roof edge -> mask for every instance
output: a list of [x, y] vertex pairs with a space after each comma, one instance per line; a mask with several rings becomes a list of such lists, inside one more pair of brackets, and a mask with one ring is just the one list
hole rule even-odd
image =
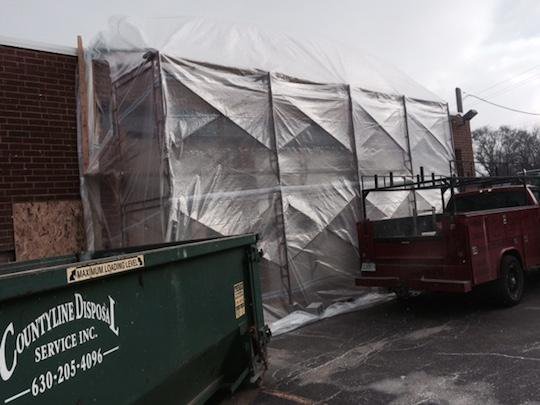
[[0, 35], [0, 45], [33, 50], [65, 55], [73, 56], [77, 56], [77, 51], [75, 47], [64, 46], [35, 41], [4, 36]]

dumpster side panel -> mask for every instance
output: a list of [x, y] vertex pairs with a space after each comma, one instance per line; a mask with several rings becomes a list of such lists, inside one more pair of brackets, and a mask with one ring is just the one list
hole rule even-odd
[[248, 331], [257, 317], [253, 312], [261, 304], [251, 302], [253, 265], [248, 258], [253, 246], [248, 245], [119, 274], [112, 277], [97, 279], [1, 302], [0, 311], [0, 401], [13, 404], [32, 403], [70, 404], [103, 403], [185, 403], [203, 400], [220, 387], [235, 383], [249, 373], [254, 356]]

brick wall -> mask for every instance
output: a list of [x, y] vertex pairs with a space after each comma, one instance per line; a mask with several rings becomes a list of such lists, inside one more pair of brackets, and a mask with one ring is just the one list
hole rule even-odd
[[474, 163], [474, 155], [473, 151], [470, 125], [470, 121], [465, 121], [459, 116], [452, 116], [451, 118], [453, 135], [456, 158], [456, 169], [459, 176], [467, 176], [465, 177], [475, 176]]
[[77, 150], [76, 95], [76, 57], [72, 56], [5, 46], [0, 45], [0, 261], [13, 258], [14, 241], [13, 236], [12, 206], [13, 202], [63, 199], [80, 199]]

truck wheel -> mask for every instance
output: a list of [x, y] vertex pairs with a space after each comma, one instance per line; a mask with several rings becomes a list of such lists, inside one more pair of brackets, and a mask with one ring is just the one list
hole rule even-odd
[[500, 303], [506, 306], [513, 306], [520, 302], [523, 294], [524, 286], [524, 273], [520, 261], [515, 256], [509, 255], [505, 255], [501, 262], [501, 277], [497, 280], [496, 289], [497, 298]]

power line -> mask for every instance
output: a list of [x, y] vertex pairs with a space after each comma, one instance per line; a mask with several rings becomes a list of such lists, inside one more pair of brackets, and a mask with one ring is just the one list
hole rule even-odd
[[509, 91], [513, 91], [513, 90], [529, 83], [532, 81], [537, 79], [540, 74], [540, 72], [535, 72], [532, 74], [530, 74], [522, 78], [517, 80], [513, 83], [509, 83], [506, 85], [498, 88], [493, 91], [489, 92], [489, 94], [482, 94], [482, 96], [491, 98], [497, 95], [503, 94]]
[[464, 92], [466, 94], [470, 97], [472, 97], [489, 104], [500, 108], [519, 113], [536, 116], [540, 116], [540, 113], [529, 112], [509, 107], [498, 104], [485, 99], [480, 97], [473, 94], [468, 93]]
[[[490, 94], [486, 96], [491, 98], [495, 96], [499, 96], [518, 89], [529, 83], [534, 80], [537, 80], [540, 76], [540, 71], [533, 74], [514, 83], [495, 90], [495, 92], [491, 92]], [[475, 100], [470, 103], [471, 106], [477, 105], [481, 101]], [[470, 97], [470, 95], [466, 95], [465, 98]]]
[[539, 64], [520, 72], [516, 75], [510, 77], [497, 82], [481, 90], [476, 91], [479, 93], [483, 93], [506, 82], [523, 75], [539, 67], [540, 67], [540, 64]]

